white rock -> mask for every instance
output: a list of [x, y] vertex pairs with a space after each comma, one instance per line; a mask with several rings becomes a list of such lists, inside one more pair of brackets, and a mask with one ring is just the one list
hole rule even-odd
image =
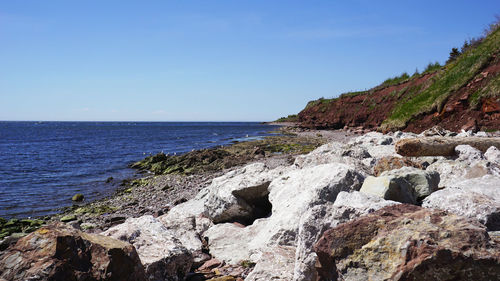
[[229, 223], [216, 225], [207, 230], [204, 235], [208, 238], [210, 251], [215, 258], [233, 263], [237, 263], [242, 260], [248, 259], [258, 263], [261, 253], [276, 246], [295, 246], [296, 238], [299, 226], [299, 221], [302, 214], [312, 207], [329, 202], [334, 202], [339, 192], [344, 191], [359, 190], [363, 177], [353, 169], [343, 164], [324, 164], [315, 167], [298, 170], [293, 170], [271, 182], [269, 186], [269, 200], [272, 204], [272, 213], [270, 217], [257, 219], [252, 225], [242, 228]]
[[255, 267], [245, 279], [245, 281], [256, 281], [273, 280], [280, 281], [278, 280], [287, 281], [292, 280], [293, 276], [294, 257], [295, 253], [295, 247], [285, 246], [277, 246], [267, 251], [263, 251], [261, 257]]
[[344, 191], [348, 191], [359, 190], [364, 177], [354, 169], [346, 165], [334, 163], [321, 165], [314, 167], [290, 172], [283, 176], [274, 180], [269, 187], [270, 190], [269, 199], [272, 204], [272, 215], [269, 219], [267, 229], [260, 231], [253, 241], [267, 241], [284, 245], [292, 245], [296, 236], [300, 217], [306, 210], [314, 206], [328, 202], [334, 202], [339, 192]]
[[370, 133], [365, 134], [350, 141], [349, 140], [349, 144], [362, 145], [370, 144], [381, 145], [389, 145], [393, 144], [393, 139], [391, 136], [382, 134], [383, 133], [375, 132], [368, 132]]
[[294, 162], [294, 166], [298, 168], [302, 168], [311, 167], [322, 164], [335, 163], [344, 163], [341, 154], [344, 144], [337, 142], [330, 142], [321, 146], [309, 153], [304, 155], [300, 155], [296, 157]]
[[483, 131], [480, 131], [476, 133], [475, 136], [478, 137], [488, 137], [487, 133]]
[[222, 260], [229, 264], [237, 264], [245, 260], [249, 260], [256, 263], [261, 256], [251, 256], [256, 253], [259, 254], [259, 251], [249, 248], [249, 244], [253, 238], [253, 237], [260, 228], [256, 226], [254, 221], [254, 225], [245, 227], [232, 223], [225, 223], [217, 224], [208, 229], [204, 234], [207, 238], [211, 255], [219, 260]]
[[416, 138], [417, 136], [417, 134], [405, 132], [397, 131], [393, 133], [393, 138], [399, 139], [410, 138]]
[[399, 204], [399, 202], [388, 200], [383, 199], [377, 196], [370, 195], [357, 191], [350, 192], [340, 192], [337, 197], [333, 205], [333, 206], [338, 207], [346, 207], [354, 209], [362, 214], [367, 214], [375, 211], [381, 208], [392, 205]]
[[[171, 209], [167, 214], [163, 215], [158, 218], [168, 230], [170, 230], [188, 250], [196, 256], [197, 255], [201, 254], [203, 246], [203, 241], [200, 240], [200, 235], [213, 224], [208, 218], [207, 219], [204, 215], [205, 210], [203, 196], [202, 196], [196, 198], [180, 204]], [[199, 195], [203, 193], [203, 190]]]
[[484, 157], [489, 161], [494, 163], [498, 165], [500, 165], [500, 150], [494, 146], [492, 146], [484, 153]]
[[457, 137], [469, 137], [474, 136], [474, 132], [473, 134], [472, 130], [470, 130], [466, 131], [462, 129], [460, 133], [457, 134]]
[[435, 162], [427, 167], [426, 171], [435, 171], [439, 173], [440, 177], [440, 187], [448, 187], [454, 184], [454, 183], [468, 179], [483, 177], [483, 176], [488, 175], [500, 176], [500, 168], [498, 164], [490, 162], [486, 160], [482, 160], [471, 163], [467, 163], [466, 161], [456, 160], [449, 160], [443, 159]]
[[226, 174], [213, 180], [211, 185], [206, 188], [209, 192], [205, 198], [205, 206], [207, 215], [215, 223], [251, 218], [253, 215], [254, 206], [252, 206], [251, 201], [266, 197], [269, 192], [268, 187], [271, 181], [285, 172], [288, 168], [280, 167], [271, 170], [264, 163], [254, 163]]
[[131, 243], [136, 249], [139, 256], [145, 268], [150, 280], [184, 280], [191, 267], [193, 258], [189, 252], [176, 238], [173, 234], [166, 229], [160, 221], [149, 215], [136, 218], [129, 218], [123, 223], [115, 226], [100, 234]]
[[469, 145], [459, 145], [455, 147], [455, 151], [458, 156], [458, 161], [464, 161], [467, 163], [473, 163], [481, 160], [484, 159], [482, 153], [477, 149]]
[[489, 230], [500, 230], [500, 177], [488, 176], [467, 180], [453, 184], [428, 196], [423, 202], [422, 207], [431, 208], [439, 209], [477, 220], [488, 227]]

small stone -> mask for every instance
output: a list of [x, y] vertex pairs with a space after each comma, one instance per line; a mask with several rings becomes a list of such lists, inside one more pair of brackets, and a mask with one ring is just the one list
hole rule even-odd
[[84, 195], [79, 193], [75, 194], [72, 198], [72, 201], [78, 202], [83, 201], [84, 197]]
[[235, 281], [236, 279], [232, 276], [224, 276], [220, 277], [212, 278], [208, 280], [206, 281]]
[[73, 221], [77, 219], [75, 215], [71, 214], [69, 215], [64, 216], [59, 220], [62, 222], [68, 222]]
[[205, 270], [209, 270], [217, 267], [221, 265], [223, 263], [217, 259], [213, 258], [205, 262], [202, 266], [197, 269], [201, 271]]
[[80, 226], [81, 229], [83, 230], [87, 230], [92, 229], [96, 227], [96, 225], [92, 223], [82, 223]]

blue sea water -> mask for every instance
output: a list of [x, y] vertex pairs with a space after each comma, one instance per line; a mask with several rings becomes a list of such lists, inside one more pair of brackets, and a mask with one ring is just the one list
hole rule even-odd
[[[228, 144], [234, 141], [266, 136], [275, 127], [254, 122], [0, 122], [0, 216], [10, 218], [46, 215], [55, 212], [58, 208], [71, 205], [71, 197], [76, 193], [83, 193], [87, 201], [110, 195], [116, 188], [121, 180], [133, 176], [135, 171], [126, 167], [130, 163], [140, 160], [150, 154], [155, 154], [162, 151], [166, 153], [184, 153], [192, 150]], [[105, 183], [108, 177], [115, 178], [111, 183]]]

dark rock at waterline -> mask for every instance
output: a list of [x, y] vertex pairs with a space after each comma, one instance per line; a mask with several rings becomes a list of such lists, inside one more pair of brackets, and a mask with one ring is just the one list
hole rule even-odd
[[130, 165], [130, 167], [143, 171], [150, 171], [156, 174], [176, 174], [189, 175], [207, 172], [215, 172], [243, 164], [255, 159], [257, 157], [267, 157], [276, 154], [288, 154], [290, 155], [308, 153], [325, 142], [317, 138], [274, 136], [259, 140], [235, 143], [231, 146], [211, 148], [193, 151], [180, 155], [168, 155], [161, 153], [155, 155], [149, 156], [142, 160]]
[[83, 201], [84, 199], [84, 195], [79, 193], [75, 194], [72, 198], [72, 201], [79, 202]]
[[146, 280], [144, 268], [135, 249], [131, 244], [100, 235], [84, 233], [62, 224], [54, 224], [42, 228], [18, 240], [16, 244], [9, 247], [0, 259], [0, 279], [15, 281], [19, 280], [75, 280], [79, 281], [108, 280], [139, 281]]
[[31, 233], [37, 229], [43, 224], [43, 220], [33, 219], [15, 219], [15, 218], [8, 220], [4, 218], [0, 217], [0, 240], [10, 236], [15, 233]]
[[500, 246], [491, 240], [484, 226], [459, 216], [436, 210], [423, 208], [413, 205], [401, 204], [383, 208], [371, 214], [340, 225], [325, 232], [313, 248], [318, 256], [318, 273], [322, 280], [336, 280], [341, 276], [343, 280], [497, 280], [500, 275]]

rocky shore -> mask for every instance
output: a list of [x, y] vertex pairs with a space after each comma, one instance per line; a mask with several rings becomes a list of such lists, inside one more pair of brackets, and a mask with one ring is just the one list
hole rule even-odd
[[[36, 230], [43, 225], [61, 221], [88, 232], [98, 233], [131, 217], [136, 217], [147, 214], [157, 216], [167, 212], [171, 207], [192, 198], [214, 178], [245, 164], [260, 161], [266, 162], [270, 166], [278, 166], [292, 161], [296, 155], [307, 153], [331, 139], [331, 136], [325, 137], [298, 131], [289, 126], [282, 126], [281, 130], [275, 132], [281, 135], [252, 141], [236, 142], [228, 146], [194, 151], [181, 155], [165, 155], [161, 153], [146, 158], [130, 166], [142, 172], [142, 176], [114, 183], [117, 187], [116, 192], [111, 196], [91, 202], [74, 200], [73, 205], [62, 209], [54, 215], [34, 218], [16, 219], [5, 219], [0, 217], [0, 252], [21, 237]], [[352, 135], [348, 133], [337, 133], [334, 137], [341, 138]], [[161, 161], [152, 162], [168, 158], [168, 164]], [[117, 180], [110, 178], [106, 182]], [[150, 169], [153, 164], [157, 164], [154, 168]], [[159, 169], [159, 165], [163, 165], [163, 169]]]
[[75, 207], [44, 222], [44, 226], [24, 237], [13, 241], [0, 254], [0, 280], [144, 280], [451, 280], [499, 280], [500, 273], [500, 149], [493, 146], [483, 152], [469, 145], [457, 145], [453, 156], [405, 157], [396, 153], [395, 146], [398, 141], [431, 136], [466, 137], [492, 137], [486, 133], [463, 132], [458, 134], [435, 128], [419, 134], [399, 132], [386, 134], [360, 131], [301, 132], [294, 136], [234, 145], [230, 148], [217, 148], [180, 156], [156, 155], [133, 165], [150, 173], [145, 177], [131, 182], [114, 196], [105, 200]]

